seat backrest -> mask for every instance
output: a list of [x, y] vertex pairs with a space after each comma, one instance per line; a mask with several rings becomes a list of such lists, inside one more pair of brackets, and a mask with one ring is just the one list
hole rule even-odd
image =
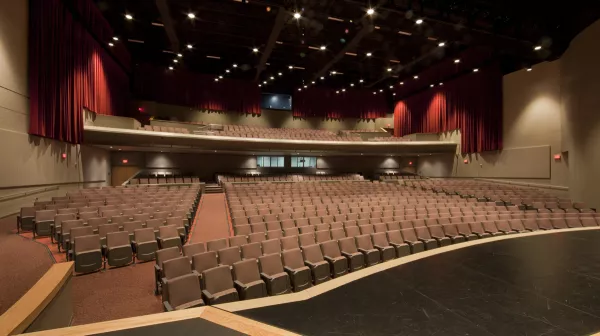
[[138, 229], [142, 229], [143, 227], [141, 222], [139, 221], [133, 221], [129, 222], [125, 222], [123, 226], [123, 229], [125, 232], [132, 233], [136, 230]]
[[292, 250], [287, 250], [282, 252], [283, 265], [292, 269], [297, 269], [305, 266], [303, 257], [302, 253], [300, 249], [290, 249]]
[[332, 239], [335, 240], [337, 240], [342, 239], [346, 237], [346, 234], [343, 228], [336, 228], [338, 229], [333, 229], [330, 231]]
[[349, 253], [354, 253], [358, 252], [354, 238], [355, 237], [347, 237], [349, 238], [345, 238], [338, 240], [339, 247], [342, 252]]
[[203, 271], [202, 274], [202, 281], [204, 285], [203, 288], [210, 293], [218, 293], [230, 289], [234, 287], [230, 267], [226, 265], [223, 265]]
[[221, 239], [213, 240], [207, 242], [206, 244], [208, 252], [209, 251], [217, 251], [228, 247], [228, 242], [226, 238]]
[[179, 256], [178, 257], [164, 261], [162, 266], [163, 270], [163, 274], [165, 278], [170, 279], [188, 274], [192, 272], [192, 269], [188, 258]]
[[105, 237], [106, 235], [107, 234], [113, 232], [119, 232], [119, 225], [117, 224], [106, 224], [102, 225], [99, 225], [98, 228], [99, 236], [101, 237]]
[[270, 254], [259, 257], [259, 263], [261, 272], [268, 275], [272, 275], [285, 272], [284, 271], [283, 265], [279, 254]]
[[305, 246], [302, 250], [303, 254], [305, 260], [310, 262], [315, 263], [322, 261], [324, 261], [323, 255], [319, 245], [318, 244], [314, 244], [314, 245]]
[[305, 234], [301, 234], [298, 236], [300, 244], [301, 247], [309, 245], [312, 245], [316, 243], [314, 233], [303, 233]]
[[371, 240], [371, 236], [368, 234], [363, 234], [365, 235], [360, 235], [355, 237], [357, 247], [362, 249], [369, 250], [373, 249], [374, 248]]
[[161, 268], [162, 268], [165, 261], [180, 257], [180, 252], [178, 247], [171, 247], [169, 248], [161, 249], [156, 252], [156, 264]]
[[351, 227], [346, 227], [346, 236], [349, 237], [354, 237], [360, 235], [360, 228], [359, 230], [358, 226], [349, 226]]
[[[78, 227], [71, 228], [70, 231], [71, 240], [75, 239], [74, 238], [82, 236], [93, 235], [93, 228], [92, 228], [88, 226], [76, 226]], [[128, 242], [129, 244], [129, 239]]]
[[399, 230], [391, 230], [393, 231], [388, 231], [386, 232], [388, 241], [390, 243], [397, 244], [399, 245], [404, 243], [404, 241], [401, 234]]
[[62, 227], [61, 229], [63, 233], [70, 233], [70, 231], [72, 228], [81, 227], [84, 225], [83, 220], [66, 220], [62, 222]]
[[219, 263], [223, 265], [226, 265], [231, 266], [236, 262], [241, 261], [240, 249], [236, 246], [237, 247], [232, 247], [219, 250], [217, 253], [218, 253]]
[[210, 252], [199, 253], [192, 256], [192, 265], [193, 269], [200, 273], [201, 273], [205, 270], [219, 266], [218, 265], [217, 252], [213, 251], [208, 251]]
[[169, 280], [169, 302], [171, 306], [175, 307], [191, 302], [201, 299], [202, 295], [199, 280], [197, 275], [193, 274], [188, 274]]
[[338, 243], [335, 241], [332, 240], [321, 243], [320, 246], [321, 250], [324, 256], [333, 258], [340, 257], [341, 257], [341, 252]]
[[100, 235], [89, 235], [85, 236], [75, 237], [75, 254], [82, 252], [97, 250], [101, 250], [100, 239]]
[[37, 210], [35, 214], [35, 219], [37, 222], [44, 221], [49, 221], [54, 220], [54, 218], [56, 214], [56, 210]]
[[258, 263], [254, 260], [247, 260], [243, 261], [237, 262], [233, 264], [233, 271], [235, 279], [240, 282], [246, 284], [255, 281], [261, 280], [259, 272]]
[[[189, 244], [183, 246], [183, 254], [191, 259], [191, 257], [197, 254], [206, 252], [205, 244], [202, 242], [199, 243]], [[176, 247], [172, 247], [176, 249], [178, 248]]]
[[247, 237], [242, 235], [238, 235], [229, 238], [229, 246], [233, 247], [236, 246], [241, 246], [248, 243]]
[[272, 239], [261, 242], [261, 244], [262, 250], [264, 254], [281, 253], [282, 249], [281, 248], [280, 239]]
[[385, 232], [378, 232], [380, 233], [375, 233], [371, 235], [371, 237], [372, 241], [375, 246], [389, 246], [389, 243]]
[[317, 244], [318, 243], [326, 242], [327, 241], [331, 240], [330, 230], [323, 230], [321, 231], [317, 231], [315, 234]]
[[280, 239], [283, 251], [293, 249], [301, 247], [300, 246], [298, 242], [298, 237], [296, 236], [288, 236], [290, 237], [285, 237]]
[[141, 243], [155, 241], [155, 236], [154, 232], [152, 228], [146, 228], [142, 229], [138, 229], [134, 231], [134, 239], [136, 243]]

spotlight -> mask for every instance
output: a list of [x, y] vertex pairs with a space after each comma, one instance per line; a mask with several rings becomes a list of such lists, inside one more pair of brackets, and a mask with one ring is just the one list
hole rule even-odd
[[195, 18], [195, 14], [193, 13], [189, 13], [187, 14], [188, 18], [193, 19]]
[[354, 83], [351, 83], [350, 86], [353, 87], [354, 85]]
[[229, 73], [231, 71], [228, 69], [226, 69], [226, 73]]
[[292, 67], [291, 65], [287, 68], [292, 69], [293, 69], [293, 65]]
[[178, 63], [178, 60], [176, 59], [173, 60], [174, 63]]
[[313, 84], [315, 84], [315, 81], [310, 82]]
[[305, 84], [304, 86], [305, 90], [307, 87]]
[[324, 45], [320, 47], [320, 50], [326, 50], [326, 45], [325, 47]]
[[431, 85], [429, 86], [433, 88], [435, 86], [433, 84], [429, 84]]
[[403, 85], [404, 85], [404, 82], [401, 82], [398, 84]]
[[296, 13], [295, 12], [293, 16], [295, 19], [299, 19], [301, 18], [301, 14], [297, 12]]
[[477, 72], [480, 70], [478, 68], [474, 68], [473, 71], [473, 72]]
[[257, 53], [259, 51], [258, 48], [253, 48], [253, 50], [251, 50], [255, 53]]
[[380, 88], [379, 92], [383, 92], [382, 88], [381, 90]]
[[440, 81], [439, 86], [443, 86], [443, 83], [441, 82]]
[[280, 72], [277, 74], [280, 76], [282, 76], [282, 73]]
[[367, 57], [371, 57], [372, 55], [372, 53], [368, 52], [370, 53], [366, 53], [366, 55]]
[[267, 81], [262, 81], [264, 82], [262, 83], [266, 85], [267, 83]]
[[272, 76], [269, 78], [272, 80], [274, 80], [274, 77]]
[[110, 42], [107, 44], [111, 47], [115, 45], [111, 42]]
[[339, 91], [336, 91], [336, 94], [339, 94]]
[[187, 47], [188, 49], [192, 49], [194, 47], [190, 44], [188, 44]]
[[362, 79], [360, 79], [359, 82], [362, 83], [365, 81]]
[[298, 91], [302, 91], [302, 89], [300, 88], [298, 88]]
[[178, 57], [182, 57], [183, 55], [180, 53], [177, 54]]
[[133, 16], [129, 14], [126, 14], [125, 17], [127, 20], [132, 20], [133, 18]]
[[376, 95], [376, 92], [374, 90], [373, 94]]
[[414, 22], [418, 25], [419, 25], [423, 23], [423, 20], [422, 19], [418, 19]]
[[393, 89], [393, 86], [392, 85], [388, 88]]
[[174, 68], [171, 66], [169, 66], [169, 70], [173, 70]]
[[233, 68], [237, 68], [237, 64], [233, 64], [232, 66]]
[[535, 46], [534, 49], [535, 50], [537, 51], [542, 49], [542, 46], [538, 45], [539, 46]]
[[373, 8], [369, 8], [367, 11], [368, 16], [369, 15], [373, 15], [375, 12]]
[[260, 84], [258, 84], [258, 87], [262, 87], [262, 85]]
[[412, 78], [417, 79], [420, 77], [417, 75], [416, 75]]
[[393, 93], [393, 96], [397, 95], [395, 94], [397, 93]]
[[223, 77], [224, 76], [219, 76], [219, 79], [222, 79]]
[[532, 68], [527, 68], [528, 73], [529, 72], [532, 71]]
[[345, 92], [345, 89], [342, 89], [342, 92]]
[[460, 63], [460, 59], [456, 59], [455, 58], [454, 63]]
[[335, 71], [331, 71], [331, 75], [335, 75], [338, 73]]
[[392, 68], [387, 68], [387, 71], [390, 72], [392, 71]]
[[323, 80], [326, 78], [322, 76], [321, 75], [320, 79]]
[[218, 82], [219, 80], [219, 78], [215, 78], [215, 82]]
[[113, 37], [114, 42], [115, 41], [118, 41], [119, 39], [119, 38], [115, 36], [116, 37]]
[[437, 45], [440, 47], [444, 47], [445, 46], [445, 42], [441, 42]]

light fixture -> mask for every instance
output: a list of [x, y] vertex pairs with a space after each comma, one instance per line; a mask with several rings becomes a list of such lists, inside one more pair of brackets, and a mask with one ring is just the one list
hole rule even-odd
[[320, 50], [326, 50], [326, 46], [324, 45], [323, 44], [320, 48]]
[[374, 90], [373, 94], [375, 95], [376, 93]]
[[403, 85], [404, 85], [404, 82], [401, 82], [398, 84]]
[[258, 84], [258, 87], [262, 87], [262, 85], [260, 84]]
[[367, 11], [368, 16], [369, 15], [373, 15], [375, 12], [373, 8], [369, 8]]
[[387, 68], [387, 71], [390, 72], [392, 71], [392, 68]]
[[354, 83], [351, 83], [350, 86], [353, 87], [354, 85]]
[[300, 19], [301, 15], [301, 14], [297, 12], [295, 13], [294, 13], [293, 17], [296, 19]]
[[456, 59], [455, 58], [454, 63], [460, 63], [460, 59]]
[[440, 47], [444, 47], [445, 46], [445, 42], [441, 42], [437, 45]]
[[280, 72], [277, 74], [280, 76], [282, 76], [282, 73]]
[[113, 37], [114, 42], [115, 41], [118, 41], [119, 39], [119, 38], [115, 36], [116, 37]]
[[322, 76], [321, 75], [320, 79], [323, 80], [326, 78]]
[[537, 51], [542, 49], [542, 46], [538, 45], [539, 46], [535, 46], [534, 49], [535, 50]]
[[367, 57], [371, 57], [372, 55], [372, 53], [368, 52], [370, 53], [366, 53], [366, 55]]
[[418, 19], [414, 22], [418, 25], [419, 25], [423, 23], [423, 19]]
[[307, 85], [304, 85], [305, 90], [307, 87]]
[[177, 54], [178, 57], [182, 57], [183, 55], [180, 53]]
[[443, 83], [441, 82], [440, 81], [439, 86], [443, 86]]
[[125, 17], [127, 20], [132, 20], [133, 18], [133, 16], [129, 14], [126, 14]]
[[228, 69], [225, 70], [227, 74], [228, 73], [231, 71]]
[[115, 45], [111, 42], [110, 42], [107, 44], [111, 47]]
[[178, 63], [178, 60], [176, 59], [173, 60], [174, 63]]
[[429, 84], [431, 85], [429, 86], [433, 88], [435, 86], [433, 84]]
[[195, 14], [193, 13], [189, 13], [187, 14], [188, 18], [193, 19], [195, 18]]
[[233, 68], [237, 68], [237, 64], [233, 64], [232, 66]]
[[420, 77], [417, 75], [416, 75], [412, 78], [417, 79]]
[[219, 79], [222, 79], [223, 77], [224, 76], [219, 76]]
[[393, 89], [393, 85], [389, 85], [391, 86], [388, 88]]
[[251, 50], [255, 53], [257, 53], [259, 51], [258, 48], [253, 48], [253, 50]]
[[528, 73], [529, 72], [532, 71], [532, 68], [527, 68]]
[[272, 76], [269, 78], [272, 80], [276, 79]]
[[331, 71], [331, 75], [334, 75], [338, 72], [335, 71]]
[[480, 70], [478, 68], [474, 68], [473, 71], [473, 72], [477, 72]]
[[315, 84], [315, 81], [310, 82], [313, 84]]
[[365, 81], [362, 79], [360, 79], [359, 82], [362, 83]]
[[397, 93], [393, 93], [393, 96], [397, 95], [395, 94]]
[[173, 70], [174, 68], [171, 66], [169, 66], [169, 70]]
[[266, 85], [267, 83], [267, 81], [262, 81], [264, 82], [262, 83]]
[[215, 82], [218, 82], [219, 80], [219, 78], [215, 78]]
[[339, 91], [336, 91], [336, 94], [339, 94]]
[[187, 47], [188, 49], [192, 49], [194, 47], [190, 44], [188, 44]]
[[293, 66], [291, 65], [287, 68], [292, 69], [293, 69]]
[[342, 89], [342, 92], [345, 92], [345, 89]]
[[298, 91], [301, 91], [303, 89], [299, 88], [298, 87]]
[[383, 92], [382, 88], [381, 90], [380, 88], [379, 92]]

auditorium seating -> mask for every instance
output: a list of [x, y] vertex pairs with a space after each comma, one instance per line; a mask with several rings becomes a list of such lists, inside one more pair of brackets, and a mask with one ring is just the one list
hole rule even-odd
[[423, 179], [425, 178], [418, 175], [382, 175], [384, 176], [380, 176], [380, 180], [382, 181], [386, 181], [405, 180], [419, 179]]
[[[33, 207], [23, 208], [17, 225], [19, 231], [33, 230], [34, 237], [47, 236], [51, 238], [51, 242], [57, 244], [58, 250], [65, 252], [67, 260], [74, 259], [76, 272], [96, 271], [96, 242], [90, 241], [96, 238], [102, 264], [106, 263], [113, 268], [132, 264], [134, 256], [141, 261], [152, 260], [157, 249], [173, 246], [180, 247], [185, 241], [194, 218], [201, 187], [197, 184], [190, 185], [162, 186], [139, 185], [124, 187], [91, 188], [68, 192], [65, 196], [55, 197], [50, 200], [36, 200]], [[94, 268], [81, 263], [88, 262], [88, 255], [93, 255]], [[76, 241], [84, 241], [83, 246], [75, 246]]]
[[153, 185], [176, 184], [195, 184], [200, 183], [199, 177], [191, 176], [178, 176], [162, 174], [153, 174], [155, 175], [143, 176], [138, 176], [135, 178], [130, 179], [128, 184], [133, 185]]
[[369, 141], [382, 142], [407, 142], [412, 140], [404, 138], [397, 137], [393, 137], [389, 136], [391, 137], [374, 137], [369, 139]]
[[284, 175], [264, 176], [263, 175], [247, 176], [236, 176], [218, 175], [217, 179], [219, 183], [240, 182], [270, 182], [281, 181], [292, 182], [325, 181], [353, 180], [358, 181], [365, 180], [360, 174], [347, 174], [325, 175], [311, 175], [289, 174]]

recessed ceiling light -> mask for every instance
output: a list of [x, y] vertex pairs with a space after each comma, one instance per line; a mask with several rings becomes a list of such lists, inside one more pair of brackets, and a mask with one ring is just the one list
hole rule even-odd
[[224, 76], [219, 76], [219, 79], [222, 79], [223, 77]]
[[443, 83], [441, 82], [440, 81], [439, 86], [443, 86]]
[[419, 25], [423, 23], [423, 20], [422, 19], [418, 19], [414, 22], [418, 25]]
[[532, 68], [527, 68], [528, 73], [529, 72], [532, 71]]
[[307, 87], [305, 84], [304, 86], [305, 90]]
[[276, 79], [272, 76], [269, 78], [272, 80]]
[[280, 72], [277, 74], [280, 76], [282, 76], [282, 73]]
[[215, 78], [215, 81], [218, 82], [219, 80], [219, 78]]
[[178, 63], [178, 60], [176, 59], [173, 60], [174, 63]]
[[261, 87], [263, 85], [259, 84], [258, 83], [258, 87]]
[[194, 47], [190, 44], [188, 44], [187, 47], [188, 49], [192, 49]]
[[366, 55], [367, 57], [371, 57], [372, 55], [372, 53], [368, 52], [370, 53], [366, 53]]
[[373, 8], [369, 8], [367, 11], [368, 16], [369, 15], [373, 15], [375, 12]]
[[326, 46], [324, 45], [320, 47], [320, 50], [326, 50]]
[[336, 91], [336, 94], [339, 94], [339, 91]]
[[310, 82], [313, 84], [315, 84], [315, 81]]
[[258, 48], [253, 48], [253, 50], [251, 50], [255, 53], [257, 53], [259, 51]]
[[404, 82], [401, 82], [398, 84], [403, 85], [404, 85]]
[[441, 42], [437, 45], [440, 47], [444, 47], [445, 46], [445, 42]]
[[111, 42], [110, 42], [107, 44], [111, 47], [115, 45]]
[[321, 75], [320, 79], [323, 80], [326, 78], [322, 76]]
[[232, 66], [233, 68], [237, 68], [237, 64], [233, 64]]
[[392, 71], [392, 68], [387, 68], [387, 71], [390, 72]]
[[373, 94], [375, 95], [376, 93], [374, 90]]
[[342, 92], [345, 92], [345, 89], [342, 89]]
[[169, 66], [169, 70], [173, 70], [174, 68], [171, 66]]
[[360, 79], [359, 82], [362, 83], [365, 81], [362, 79]]
[[296, 13], [295, 12], [293, 16], [295, 19], [299, 19], [301, 16], [301, 14], [297, 12]]
[[430, 84], [430, 87], [434, 87], [434, 85], [432, 84]]
[[262, 81], [264, 82], [262, 83], [266, 85], [267, 83], [267, 81]]
[[473, 72], [477, 72], [480, 70], [478, 68], [474, 68], [473, 71]]
[[460, 59], [456, 59], [455, 58], [454, 63], [460, 63]]
[[187, 14], [188, 18], [193, 19], [195, 18], [195, 14], [193, 13], [189, 13]]
[[539, 46], [535, 46], [534, 49], [534, 50], [538, 51], [536, 50], [541, 50], [542, 48], [542, 46], [538, 45]]
[[397, 93], [393, 93], [393, 96], [397, 95], [395, 94]]
[[389, 88], [392, 89], [393, 89], [393, 85], [390, 85]]
[[298, 91], [301, 91], [303, 89], [299, 88], [298, 87]]
[[287, 68], [292, 69], [293, 69], [293, 66], [291, 65]]
[[226, 73], [229, 73], [231, 71], [228, 69], [226, 69]]
[[354, 83], [351, 83], [350, 86], [353, 87], [354, 85]]
[[334, 75], [338, 72], [335, 71], [331, 71], [331, 75]]
[[382, 88], [381, 90], [380, 88], [379, 92], [383, 92]]
[[119, 39], [119, 38], [115, 36], [116, 37], [113, 37], [114, 42], [115, 41], [118, 41]]
[[180, 53], [177, 54], [178, 57], [182, 57], [183, 55]]
[[417, 79], [419, 78], [418, 75], [416, 75], [412, 78]]
[[127, 20], [132, 20], [133, 18], [133, 16], [129, 14], [126, 14], [125, 17]]

